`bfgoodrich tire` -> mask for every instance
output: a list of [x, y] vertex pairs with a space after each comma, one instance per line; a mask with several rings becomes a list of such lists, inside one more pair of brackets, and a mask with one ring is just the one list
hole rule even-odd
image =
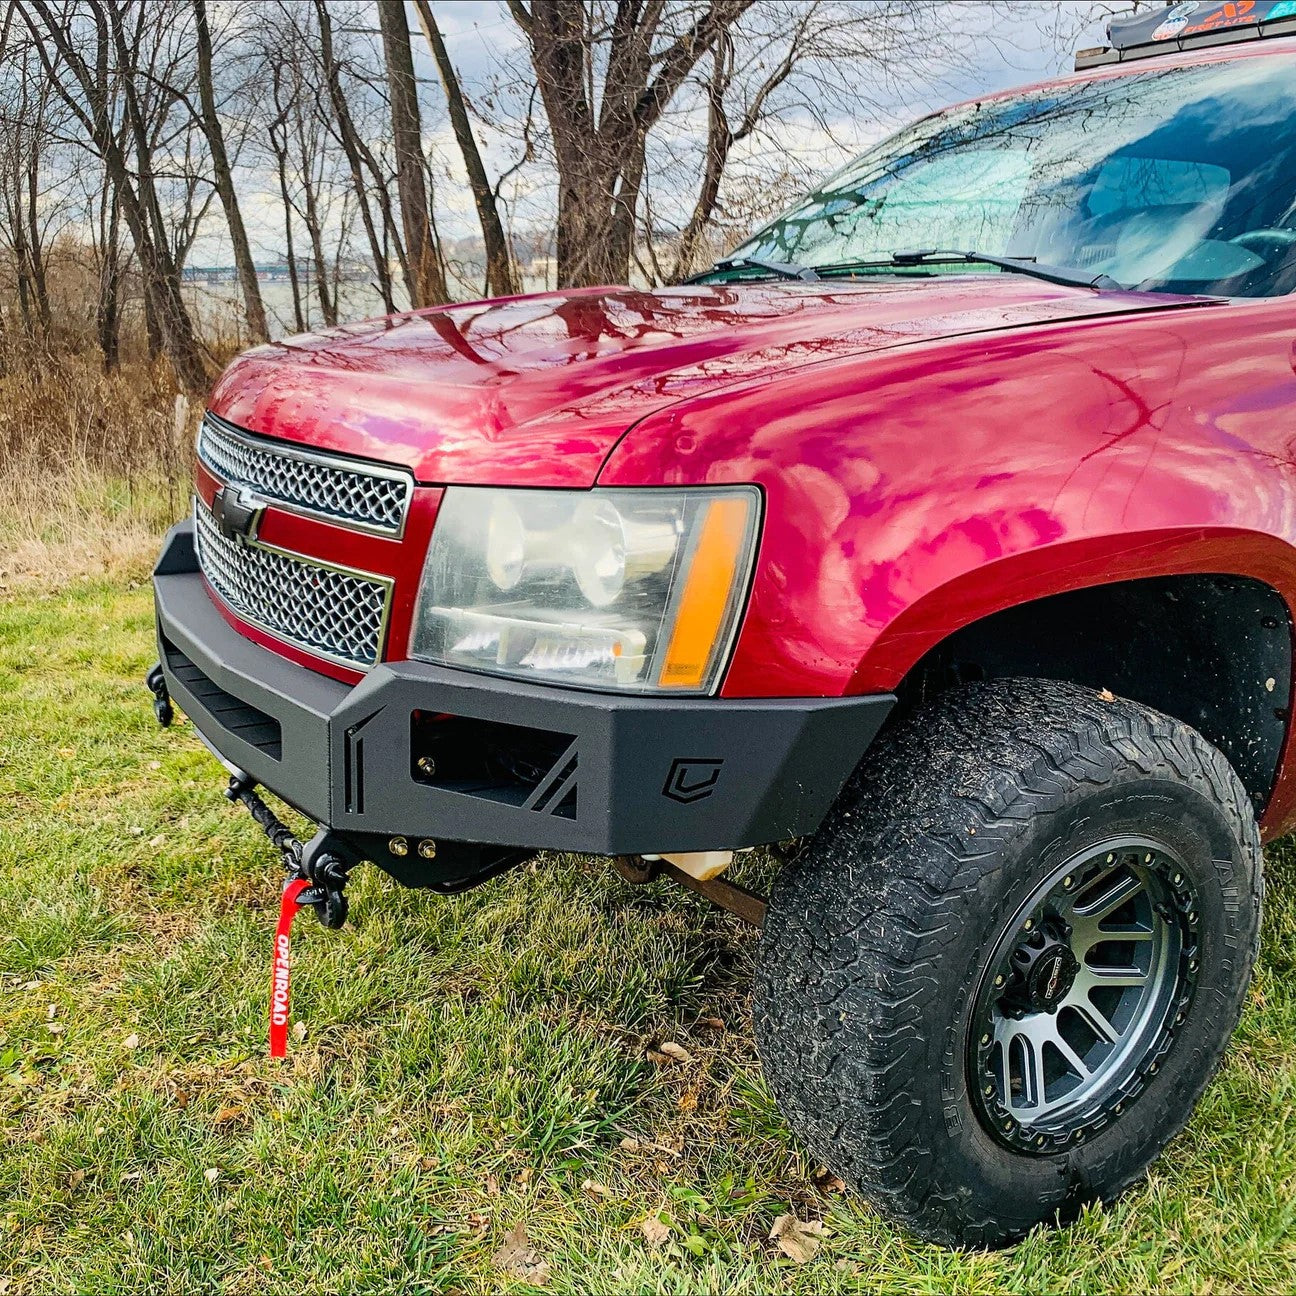
[[872, 751], [810, 846], [775, 882], [761, 943], [755, 991], [756, 1037], [769, 1083], [790, 1124], [819, 1158], [893, 1220], [928, 1239], [951, 1245], [1005, 1245], [1042, 1221], [1067, 1221], [1091, 1200], [1109, 1200], [1135, 1181], [1184, 1124], [1218, 1064], [1239, 1015], [1257, 946], [1262, 887], [1260, 840], [1249, 799], [1225, 758], [1190, 727], [1138, 705], [1055, 681], [1009, 680], [954, 689], [913, 713]]

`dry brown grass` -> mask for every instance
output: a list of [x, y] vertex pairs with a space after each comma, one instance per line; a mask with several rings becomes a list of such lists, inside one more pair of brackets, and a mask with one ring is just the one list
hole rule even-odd
[[58, 588], [85, 578], [134, 578], [146, 572], [162, 528], [184, 510], [194, 431], [200, 403], [180, 395], [168, 366], [137, 361], [105, 375], [94, 352], [62, 355], [0, 344], [0, 588], [37, 585]]

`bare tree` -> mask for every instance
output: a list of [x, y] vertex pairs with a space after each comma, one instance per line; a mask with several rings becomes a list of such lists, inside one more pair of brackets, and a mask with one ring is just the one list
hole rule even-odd
[[397, 166], [397, 184], [409, 266], [407, 276], [411, 305], [418, 307], [447, 301], [449, 295], [444, 266], [433, 233], [427, 194], [420, 111], [404, 0], [377, 0], [391, 107], [392, 134]]
[[[31, 33], [47, 78], [83, 128], [110, 177], [139, 258], [147, 302], [180, 383], [195, 391], [206, 384], [206, 372], [193, 327], [181, 293], [178, 271], [170, 250], [149, 162], [148, 132], [140, 103], [139, 64], [123, 31], [120, 0], [88, 0], [76, 14], [47, 0], [21, 0], [20, 9]], [[135, 155], [134, 167], [118, 134], [118, 123], [110, 116], [114, 80], [120, 85], [123, 111]], [[149, 22], [158, 25], [170, 22], [171, 13], [166, 6], [158, 6]], [[89, 32], [79, 17], [80, 12], [88, 14]]]
[[332, 21], [326, 0], [314, 0], [320, 36], [320, 55], [333, 113], [334, 132], [347, 158], [359, 214], [369, 243], [379, 291], [388, 314], [396, 309], [387, 250], [388, 232], [393, 226], [391, 207], [386, 188], [381, 182], [373, 186], [383, 220], [382, 237], [375, 223], [369, 199], [372, 178], [380, 174], [378, 163], [357, 129], [341, 77], [341, 66], [336, 56]]
[[496, 193], [487, 177], [458, 75], [446, 47], [429, 0], [414, 0], [417, 15], [436, 64], [446, 100], [449, 118], [461, 154], [482, 232], [486, 261], [486, 283], [488, 295], [511, 295], [517, 291], [511, 256], [499, 211]]
[[266, 341], [269, 335], [258, 279], [236, 192], [214, 89], [212, 41], [205, 0], [192, 0], [196, 31], [197, 73], [201, 108], [197, 115], [209, 147], [214, 181], [228, 225], [235, 265], [243, 295], [248, 328], [252, 341]]
[[715, 0], [671, 6], [664, 0], [620, 2], [606, 23], [600, 3], [549, 3], [544, 0], [507, 0], [508, 8], [524, 35], [547, 115], [559, 180], [556, 238], [559, 283], [567, 285], [619, 282], [627, 277], [646, 162], [647, 138], [695, 67], [725, 31], [749, 8], [753, 0]]

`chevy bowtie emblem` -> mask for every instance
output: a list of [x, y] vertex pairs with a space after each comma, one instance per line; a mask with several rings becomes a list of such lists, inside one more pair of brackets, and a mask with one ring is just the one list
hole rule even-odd
[[228, 539], [248, 540], [254, 536], [265, 505], [247, 486], [231, 482], [221, 487], [216, 493], [212, 502], [212, 514], [221, 535]]

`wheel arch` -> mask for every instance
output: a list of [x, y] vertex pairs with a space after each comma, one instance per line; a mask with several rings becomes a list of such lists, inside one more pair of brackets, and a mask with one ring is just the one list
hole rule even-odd
[[1065, 546], [1007, 559], [939, 588], [911, 606], [880, 636], [854, 676], [853, 689], [888, 688], [898, 694], [897, 718], [932, 693], [965, 682], [1017, 675], [1066, 680], [1130, 698], [1189, 723], [1225, 753], [1237, 771], [1270, 835], [1289, 828], [1296, 817], [1296, 791], [1284, 775], [1291, 728], [1293, 671], [1292, 550], [1283, 543], [1251, 532], [1207, 537], [1200, 531], [1173, 544], [1161, 537], [1156, 555], [1142, 542]]

